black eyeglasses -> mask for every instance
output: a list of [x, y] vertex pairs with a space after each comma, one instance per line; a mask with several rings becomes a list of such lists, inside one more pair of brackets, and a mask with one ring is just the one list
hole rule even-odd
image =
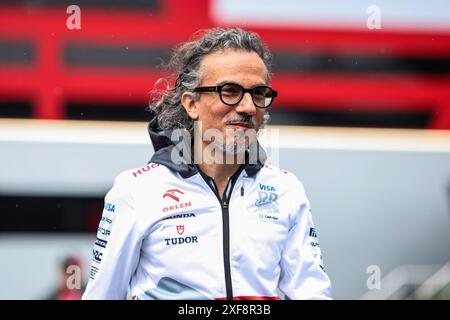
[[253, 102], [256, 107], [261, 108], [268, 108], [272, 103], [274, 99], [278, 94], [278, 92], [267, 86], [259, 86], [249, 89], [245, 88], [238, 84], [232, 83], [226, 83], [219, 86], [214, 86], [198, 87], [193, 90], [195, 92], [218, 92], [221, 100], [225, 104], [230, 106], [234, 106], [240, 103], [245, 93], [250, 93]]

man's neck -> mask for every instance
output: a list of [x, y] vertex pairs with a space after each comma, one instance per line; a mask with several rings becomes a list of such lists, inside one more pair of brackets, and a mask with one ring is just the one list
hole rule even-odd
[[204, 163], [197, 164], [201, 171], [210, 177], [213, 178], [218, 190], [220, 197], [223, 197], [228, 181], [240, 168], [241, 164], [237, 163], [231, 164], [208, 164]]

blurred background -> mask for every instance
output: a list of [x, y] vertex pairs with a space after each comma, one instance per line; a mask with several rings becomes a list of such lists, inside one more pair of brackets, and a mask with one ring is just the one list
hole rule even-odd
[[[258, 32], [274, 54], [272, 87], [279, 91], [279, 97], [270, 111], [272, 128], [279, 131], [278, 141], [262, 137], [263, 145], [278, 155], [275, 164], [296, 174], [303, 182], [311, 202], [327, 271], [332, 281], [335, 299], [450, 299], [450, 2], [442, 0], [415, 1], [317, 0], [313, 1], [289, 0], [193, 0], [80, 0], [76, 1], [40, 0], [0, 0], [0, 299], [78, 299], [88, 276], [92, 246], [103, 206], [103, 197], [111, 187], [115, 176], [123, 170], [146, 165], [153, 152], [146, 128], [149, 93], [158, 79], [167, 76], [161, 65], [168, 62], [173, 46], [188, 39], [198, 30], [218, 26], [240, 26]], [[66, 272], [70, 265], [80, 266], [82, 282], [71, 289], [66, 286], [78, 269]]]

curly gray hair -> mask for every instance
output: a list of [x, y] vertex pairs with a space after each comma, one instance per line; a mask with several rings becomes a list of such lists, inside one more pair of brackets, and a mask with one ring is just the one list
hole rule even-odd
[[[155, 89], [151, 92], [157, 97], [150, 101], [149, 109], [156, 113], [158, 125], [162, 129], [185, 129], [192, 133], [193, 129], [193, 121], [189, 116], [181, 104], [181, 98], [184, 92], [191, 91], [201, 83], [202, 77], [200, 67], [203, 58], [209, 54], [222, 50], [231, 49], [242, 50], [252, 52], [256, 52], [265, 64], [267, 71], [267, 81], [270, 81], [272, 56], [258, 34], [234, 27], [236, 28], [216, 28], [205, 30], [200, 33], [200, 37], [196, 37], [192, 40], [177, 46], [173, 52], [170, 62], [166, 67], [172, 72], [172, 77], [176, 78], [174, 87], [165, 91]], [[266, 111], [261, 129], [270, 117]]]

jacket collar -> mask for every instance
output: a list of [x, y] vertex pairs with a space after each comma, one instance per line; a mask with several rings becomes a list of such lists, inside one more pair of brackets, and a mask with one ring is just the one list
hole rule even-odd
[[[157, 122], [156, 114], [152, 111], [150, 120], [148, 127], [149, 135], [155, 151], [149, 162], [161, 164], [178, 173], [185, 179], [197, 174], [199, 171], [195, 163], [193, 163], [193, 159], [190, 160], [184, 157], [180, 157], [178, 163], [174, 163], [171, 158], [172, 151], [176, 145], [171, 139], [172, 135], [172, 130], [162, 130]], [[256, 163], [248, 163], [248, 152], [246, 155], [246, 162], [243, 166], [248, 176], [254, 176], [263, 167], [267, 157], [264, 150], [257, 140], [257, 148], [255, 148], [257, 153]], [[188, 143], [181, 140], [177, 143]]]

